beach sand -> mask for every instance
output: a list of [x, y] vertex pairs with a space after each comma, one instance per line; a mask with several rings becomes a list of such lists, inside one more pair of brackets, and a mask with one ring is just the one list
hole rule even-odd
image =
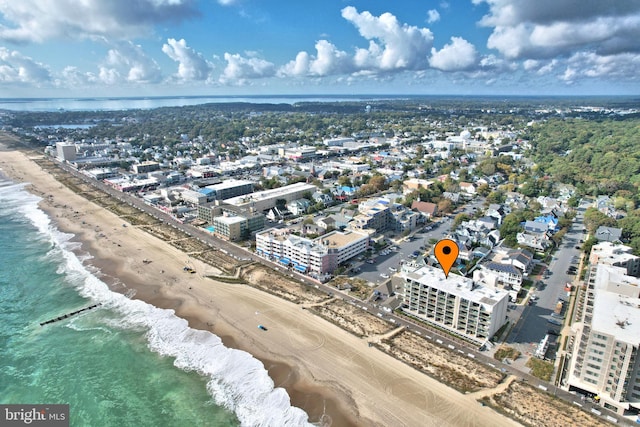
[[[158, 307], [174, 309], [177, 315], [187, 319], [192, 327], [211, 331], [222, 338], [227, 346], [247, 351], [264, 363], [275, 383], [288, 391], [293, 405], [303, 408], [314, 422], [320, 419], [334, 426], [362, 425], [397, 426], [511, 426], [519, 424], [478, 403], [474, 397], [462, 394], [368, 345], [366, 341], [348, 333], [294, 304], [245, 285], [218, 282], [202, 276], [202, 272], [216, 270], [189, 257], [172, 246], [131, 225], [123, 226], [123, 221], [114, 214], [73, 193], [27, 157], [36, 154], [15, 151], [5, 137], [0, 134], [0, 144], [5, 141], [5, 148], [0, 150], [0, 167], [4, 173], [16, 180], [30, 183], [29, 190], [43, 198], [41, 206], [57, 224], [60, 230], [75, 234], [83, 249], [94, 257], [90, 262], [102, 272], [104, 280], [117, 292], [135, 292], [134, 296]], [[192, 265], [199, 274], [184, 273], [183, 266]], [[267, 332], [258, 329], [257, 324], [268, 326]]]

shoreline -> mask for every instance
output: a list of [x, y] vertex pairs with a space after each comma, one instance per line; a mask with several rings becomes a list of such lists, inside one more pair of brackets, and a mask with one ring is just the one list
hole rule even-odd
[[[122, 227], [122, 219], [76, 194], [55, 180], [22, 153], [5, 151], [0, 156], [12, 158], [10, 162], [3, 161], [0, 167], [11, 167], [4, 172], [17, 181], [28, 181], [33, 185], [27, 189], [43, 198], [41, 206], [62, 231], [73, 233], [75, 241], [83, 242], [82, 249], [94, 257], [88, 262], [101, 271], [113, 291], [125, 293], [131, 289], [137, 291], [134, 297], [158, 307], [174, 309], [177, 316], [187, 319], [192, 328], [209, 330], [224, 340], [225, 345], [246, 351], [262, 362], [277, 386], [284, 386], [294, 406], [301, 407], [314, 419], [312, 414], [327, 414], [335, 425], [401, 425], [510, 426], [518, 424], [486, 407], [481, 407], [472, 397], [463, 395], [375, 349], [369, 348], [365, 342], [293, 304], [246, 285], [230, 284], [184, 273], [181, 268], [187, 262], [195, 266], [198, 272], [212, 269], [170, 245], [133, 226]], [[258, 322], [269, 327], [269, 332], [257, 330]]]

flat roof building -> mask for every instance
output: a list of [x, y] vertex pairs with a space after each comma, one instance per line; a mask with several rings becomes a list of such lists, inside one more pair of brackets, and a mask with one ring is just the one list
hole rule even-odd
[[257, 211], [261, 212], [269, 210], [276, 206], [276, 202], [280, 199], [289, 202], [303, 197], [307, 193], [312, 194], [318, 190], [317, 186], [301, 182], [269, 190], [261, 191], [224, 200], [224, 203], [240, 207], [251, 208]]
[[369, 234], [350, 231], [334, 231], [314, 239], [310, 239], [292, 234], [290, 229], [282, 229], [272, 228], [256, 234], [256, 250], [257, 254], [271, 260], [279, 262], [288, 268], [292, 268], [322, 280], [329, 278], [330, 274], [342, 263], [362, 253], [368, 248]]
[[632, 254], [633, 249], [631, 247], [606, 241], [593, 245], [590, 255], [589, 260], [591, 264], [602, 264], [626, 268], [626, 274], [636, 277], [640, 277], [640, 257]]
[[210, 200], [223, 200], [252, 193], [255, 184], [252, 181], [246, 180], [228, 179], [217, 184], [206, 186], [205, 188], [212, 191], [208, 196]]
[[[264, 228], [265, 221], [265, 217], [262, 213], [253, 211], [250, 209], [240, 208], [217, 201], [214, 203], [202, 204], [197, 206], [198, 219], [205, 221], [213, 227], [206, 228], [217, 236], [227, 240], [234, 241], [246, 239], [250, 238], [252, 233], [258, 232]], [[236, 230], [236, 223], [239, 224], [239, 230]]]
[[568, 341], [568, 350], [569, 366], [567, 375], [562, 384], [567, 389], [585, 392], [597, 398], [599, 404], [622, 415], [636, 414], [640, 412], [640, 310], [640, 279], [626, 275], [625, 268], [600, 264], [591, 267], [586, 283], [587, 287], [576, 303], [578, 321], [573, 324]]
[[468, 278], [450, 273], [447, 279], [441, 269], [428, 266], [417, 266], [412, 263], [405, 263], [399, 273], [403, 283], [404, 292], [401, 307], [404, 312], [469, 340], [482, 344], [489, 340], [500, 328], [506, 322], [507, 308], [509, 296], [507, 291], [481, 285]]

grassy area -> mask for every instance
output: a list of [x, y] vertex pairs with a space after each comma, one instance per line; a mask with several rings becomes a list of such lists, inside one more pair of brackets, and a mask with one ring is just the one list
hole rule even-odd
[[515, 360], [519, 357], [521, 353], [517, 350], [514, 348], [506, 346], [501, 346], [501, 347], [497, 349], [493, 357], [497, 360], [502, 360], [506, 358], [513, 360]]
[[348, 290], [350, 295], [361, 300], [367, 300], [374, 290], [368, 285], [366, 281], [360, 278], [355, 278], [344, 276], [337, 276], [330, 282], [328, 284], [340, 290]]
[[494, 335], [492, 338], [492, 341], [497, 342], [502, 340], [502, 336], [506, 330], [508, 330], [510, 323], [510, 321], [507, 321]]
[[524, 279], [522, 285], [520, 286], [524, 289], [529, 289], [532, 287], [533, 283], [533, 281], [529, 279]]
[[526, 364], [527, 367], [531, 368], [531, 375], [546, 381], [550, 381], [554, 368], [554, 364], [551, 362], [545, 361], [537, 358], [531, 357]]

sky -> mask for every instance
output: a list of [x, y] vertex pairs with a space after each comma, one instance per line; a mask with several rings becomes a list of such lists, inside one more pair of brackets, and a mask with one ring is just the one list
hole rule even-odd
[[603, 95], [640, 94], [640, 0], [216, 0], [0, 0], [0, 97], [58, 97], [333, 94], [338, 95], [387, 94], [430, 95]]

